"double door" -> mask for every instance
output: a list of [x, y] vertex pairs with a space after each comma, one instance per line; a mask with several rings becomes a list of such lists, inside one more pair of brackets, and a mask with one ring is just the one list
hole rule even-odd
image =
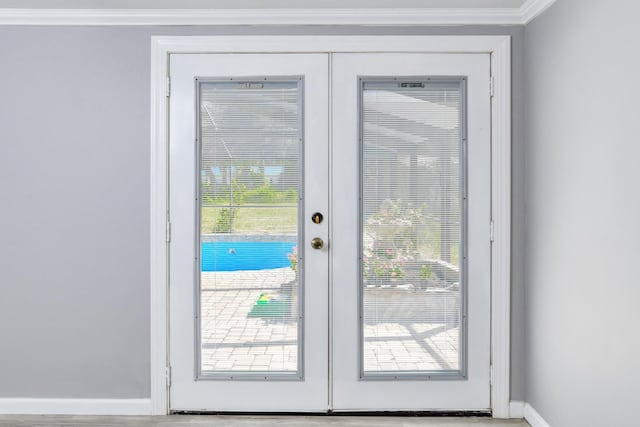
[[490, 410], [490, 134], [489, 55], [475, 54], [188, 54], [171, 56], [170, 137], [170, 321], [170, 410], [269, 412], [381, 411], [406, 410]]

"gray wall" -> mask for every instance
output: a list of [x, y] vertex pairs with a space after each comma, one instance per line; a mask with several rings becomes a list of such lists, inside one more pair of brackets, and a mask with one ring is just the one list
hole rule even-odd
[[60, 27], [0, 27], [0, 223], [3, 227], [0, 254], [0, 397], [148, 398], [149, 394], [149, 84], [150, 35], [174, 34], [508, 34], [513, 35], [514, 132], [513, 147], [513, 311], [512, 398], [524, 399], [524, 303], [523, 232], [524, 228], [523, 59], [523, 28], [515, 27], [359, 28], [302, 27], [261, 29], [249, 27], [210, 28]]
[[638, 160], [640, 156], [640, 112], [638, 108], [640, 96], [640, 48], [637, 23], [640, 7], [634, 0], [559, 0], [549, 10], [527, 26], [525, 33], [526, 99], [526, 309], [526, 400], [554, 427], [610, 426], [621, 427], [638, 425], [637, 411], [640, 406], [640, 372], [637, 367], [640, 356], [640, 309], [640, 282], [634, 268], [640, 260], [640, 201]]

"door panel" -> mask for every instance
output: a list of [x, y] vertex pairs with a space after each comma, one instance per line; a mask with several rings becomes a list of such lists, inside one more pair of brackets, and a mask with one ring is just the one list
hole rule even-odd
[[328, 82], [328, 55], [225, 55], [172, 55], [171, 63], [172, 78], [170, 152], [172, 240], [171, 245], [170, 329], [172, 377], [171, 410], [262, 411], [322, 411], [327, 409], [327, 313], [328, 251], [307, 249], [307, 236], [327, 238], [327, 224], [316, 224], [309, 218], [311, 212], [327, 212]]
[[490, 139], [489, 54], [344, 54], [183, 54], [171, 56], [170, 139], [170, 214], [172, 225], [170, 252], [170, 360], [172, 371], [171, 410], [278, 412], [425, 410], [488, 410], [490, 353]]
[[332, 330], [332, 385], [334, 410], [411, 410], [490, 409], [489, 366], [489, 283], [490, 170], [489, 165], [489, 55], [375, 54], [333, 54], [332, 95], [342, 101], [333, 103], [332, 166], [332, 324], [341, 326]]

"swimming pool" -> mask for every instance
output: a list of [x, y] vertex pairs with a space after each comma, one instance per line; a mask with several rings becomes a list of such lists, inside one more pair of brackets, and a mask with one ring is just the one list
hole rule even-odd
[[287, 256], [288, 253], [292, 253], [293, 249], [297, 244], [290, 242], [203, 242], [201, 245], [201, 271], [226, 271], [249, 270], [259, 270], [280, 268], [290, 266], [290, 262]]

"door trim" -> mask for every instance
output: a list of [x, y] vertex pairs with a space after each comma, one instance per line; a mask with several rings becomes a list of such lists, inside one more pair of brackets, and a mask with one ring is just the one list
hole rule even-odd
[[491, 211], [492, 224], [491, 284], [491, 405], [493, 416], [499, 418], [509, 418], [510, 380], [510, 279], [511, 199], [511, 36], [237, 36], [159, 36], [151, 38], [150, 195], [150, 347], [151, 413], [165, 415], [169, 410], [168, 393], [170, 382], [168, 327], [168, 279], [170, 234], [168, 180], [168, 99], [170, 95], [169, 58], [172, 53], [323, 53], [331, 52], [374, 53], [378, 52], [447, 53], [487, 53], [491, 55], [492, 92], [491, 103], [492, 136], [491, 141]]

